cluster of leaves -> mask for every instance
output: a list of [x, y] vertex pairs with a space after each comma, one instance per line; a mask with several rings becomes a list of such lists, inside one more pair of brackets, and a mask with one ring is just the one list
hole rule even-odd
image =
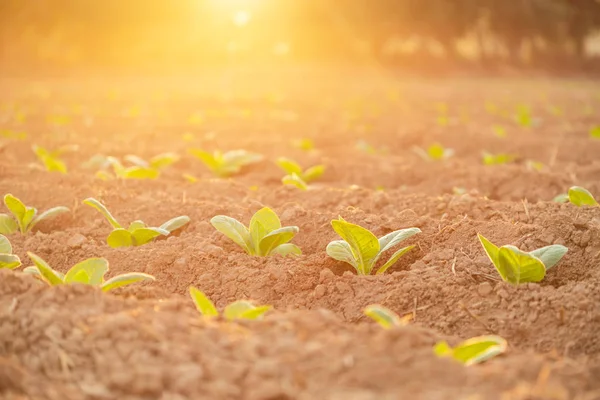
[[4, 197], [4, 203], [13, 216], [13, 217], [6, 214], [0, 214], [0, 234], [9, 235], [15, 233], [18, 229], [22, 234], [26, 234], [29, 232], [40, 222], [44, 220], [58, 215], [64, 213], [69, 212], [69, 208], [61, 206], [52, 208], [38, 215], [36, 208], [26, 206], [17, 198], [11, 194], [6, 194]]
[[452, 349], [446, 341], [438, 342], [434, 348], [434, 354], [442, 358], [449, 357], [467, 366], [478, 364], [490, 359], [505, 352], [507, 348], [507, 341], [501, 337], [494, 335], [485, 335], [483, 336], [475, 337], [462, 342]]
[[103, 258], [89, 258], [71, 267], [65, 275], [51, 268], [48, 263], [38, 256], [28, 251], [28, 255], [35, 265], [24, 269], [24, 272], [32, 274], [52, 286], [56, 285], [73, 283], [86, 284], [99, 287], [105, 292], [134, 283], [146, 280], [155, 281], [154, 277], [150, 275], [142, 273], [129, 273], [118, 275], [106, 281], [104, 277], [110, 268], [107, 260]]
[[264, 207], [253, 215], [250, 221], [249, 227], [244, 226], [242, 223], [235, 219], [227, 216], [219, 215], [212, 218], [211, 223], [214, 227], [241, 247], [250, 255], [257, 256], [267, 256], [275, 254], [285, 255], [299, 255], [302, 253], [300, 248], [294, 244], [288, 242], [299, 232], [299, 228], [295, 226], [282, 227], [280, 220], [276, 213], [268, 207]]
[[7, 269], [13, 269], [18, 268], [21, 264], [20, 258], [16, 255], [12, 254], [12, 246], [9, 240], [5, 236], [0, 234], [0, 269], [6, 268]]
[[[227, 305], [223, 311], [223, 317], [229, 321], [241, 319], [254, 320], [261, 318], [264, 314], [272, 309], [272, 306], [268, 305], [255, 306], [251, 301], [245, 300], [238, 300]], [[198, 311], [204, 316], [210, 318], [219, 317], [219, 313], [213, 302], [201, 291], [193, 286], [189, 288], [190, 295]]]
[[35, 145], [32, 148], [32, 149], [46, 170], [50, 172], [58, 172], [63, 174], [67, 174], [67, 166], [59, 157], [66, 152], [75, 150], [76, 146], [69, 145], [61, 147], [55, 150], [51, 151], [39, 146]]
[[179, 156], [174, 153], [164, 153], [153, 157], [148, 162], [137, 155], [127, 155], [124, 160], [133, 165], [126, 167], [115, 157], [106, 157], [106, 163], [113, 167], [114, 176], [105, 170], [101, 170], [96, 173], [97, 177], [104, 180], [108, 180], [115, 177], [121, 179], [157, 179], [163, 169], [169, 166], [179, 160]]
[[[350, 223], [339, 217], [339, 219], [331, 222], [333, 229], [343, 240], [336, 240], [329, 243], [326, 249], [327, 254], [334, 259], [345, 262], [353, 266], [359, 275], [370, 275], [377, 262], [382, 254], [404, 240], [422, 231], [417, 228], [410, 228], [394, 231], [378, 239], [372, 232], [358, 225]], [[385, 272], [393, 265], [397, 262], [399, 258], [416, 246], [412, 245], [403, 248], [397, 251], [390, 257], [388, 261], [377, 270], [376, 274], [381, 274]]]
[[363, 311], [364, 314], [372, 319], [385, 329], [389, 329], [408, 325], [408, 324], [413, 317], [413, 315], [409, 314], [403, 317], [401, 317], [396, 313], [388, 308], [377, 304], [373, 304], [366, 307]]
[[540, 282], [545, 276], [547, 271], [556, 265], [568, 250], [565, 246], [559, 245], [552, 245], [537, 249], [530, 252], [525, 252], [512, 245], [505, 245], [501, 247], [497, 247], [484, 237], [478, 233], [478, 237], [487, 255], [498, 272], [503, 281], [516, 285], [529, 282]]
[[137, 220], [131, 223], [127, 229], [124, 229], [122, 225], [115, 219], [106, 207], [99, 201], [93, 198], [86, 198], [83, 203], [92, 207], [98, 211], [103, 215], [113, 228], [113, 230], [107, 238], [107, 244], [113, 248], [139, 246], [150, 242], [160, 236], [167, 236], [176, 230], [184, 226], [190, 221], [190, 217], [184, 216], [176, 217], [166, 222], [159, 227], [148, 227], [142, 220]]
[[259, 162], [263, 159], [263, 156], [259, 154], [249, 152], [245, 150], [234, 150], [223, 153], [217, 150], [215, 150], [212, 154], [206, 151], [198, 149], [190, 149], [189, 153], [202, 161], [213, 173], [219, 177], [227, 177], [239, 173], [243, 167]]
[[325, 171], [325, 165], [317, 165], [304, 170], [302, 168], [298, 163], [288, 158], [282, 157], [276, 161], [277, 164], [287, 175], [282, 178], [282, 182], [287, 185], [291, 185], [305, 191], [308, 188], [308, 184], [322, 176]]

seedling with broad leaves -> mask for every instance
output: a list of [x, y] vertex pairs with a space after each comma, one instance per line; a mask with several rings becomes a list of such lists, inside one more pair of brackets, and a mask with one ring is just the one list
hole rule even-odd
[[500, 165], [507, 164], [513, 162], [516, 158], [516, 156], [510, 154], [502, 153], [496, 154], [492, 154], [484, 151], [482, 158], [483, 164], [486, 165]]
[[28, 251], [28, 255], [35, 265], [24, 269], [24, 272], [29, 273], [34, 275], [51, 286], [77, 283], [90, 285], [99, 287], [105, 292], [141, 281], [155, 281], [154, 277], [148, 274], [135, 272], [118, 275], [110, 279], [105, 281], [105, 275], [109, 270], [109, 265], [107, 260], [103, 258], [89, 258], [71, 267], [66, 274], [61, 273], [51, 268], [49, 264], [40, 257]]
[[302, 254], [301, 249], [294, 244], [288, 243], [299, 231], [298, 226], [292, 226], [282, 227], [280, 220], [276, 213], [268, 207], [264, 207], [253, 215], [250, 221], [249, 227], [244, 226], [242, 223], [235, 219], [227, 216], [221, 215], [216, 216], [211, 219], [211, 223], [218, 231], [222, 233], [241, 247], [250, 255], [257, 256], [267, 256], [277, 254], [284, 255], [298, 255]]
[[325, 171], [325, 165], [316, 165], [309, 168], [305, 170], [295, 161], [284, 157], [280, 157], [282, 158], [278, 158], [276, 162], [279, 167], [290, 176], [296, 174], [303, 182], [309, 183], [317, 179], [322, 176]]
[[501, 247], [497, 247], [484, 237], [478, 233], [478, 237], [487, 255], [498, 272], [503, 281], [507, 282], [514, 285], [531, 282], [540, 282], [545, 276], [547, 271], [556, 265], [560, 260], [568, 251], [566, 247], [558, 244], [547, 246], [529, 252], [525, 252], [512, 245], [505, 245]]
[[406, 326], [412, 318], [412, 314], [409, 314], [403, 317], [401, 317], [393, 311], [387, 308], [377, 304], [373, 304], [366, 307], [363, 311], [364, 314], [372, 319], [385, 329], [390, 329], [392, 328]]
[[263, 159], [263, 156], [259, 154], [249, 152], [245, 150], [234, 150], [223, 153], [217, 150], [212, 153], [198, 149], [190, 149], [189, 153], [199, 159], [216, 175], [220, 177], [227, 177], [239, 173], [243, 167], [259, 162]]
[[[225, 319], [230, 321], [243, 319], [248, 320], [254, 320], [262, 318], [264, 314], [272, 309], [272, 306], [268, 305], [256, 306], [250, 301], [246, 300], [238, 300], [227, 305], [223, 311], [222, 315]], [[220, 316], [219, 312], [212, 301], [201, 291], [193, 286], [189, 288], [190, 295], [197, 309], [204, 317], [211, 318], [215, 318]]]
[[[327, 254], [334, 259], [345, 262], [353, 266], [359, 275], [370, 275], [382, 254], [404, 240], [421, 232], [420, 228], [410, 228], [398, 230], [390, 233], [378, 239], [372, 232], [358, 225], [350, 223], [339, 217], [339, 219], [331, 222], [333, 229], [343, 240], [336, 240], [329, 243], [326, 249]], [[399, 258], [416, 246], [412, 245], [398, 250], [377, 270], [376, 274], [383, 274], [392, 266], [397, 262]]]
[[438, 143], [434, 143], [426, 149], [421, 148], [417, 146], [413, 147], [413, 151], [425, 161], [439, 161], [447, 159], [454, 155], [454, 149], [446, 148], [442, 145]]
[[0, 234], [0, 269], [13, 269], [18, 268], [21, 264], [20, 258], [16, 255], [12, 254], [12, 246], [8, 238]]
[[134, 155], [128, 155], [124, 157], [125, 160], [138, 167], [160, 171], [177, 162], [181, 158], [176, 153], [168, 152], [159, 154], [153, 157], [147, 161], [138, 156]]
[[41, 221], [69, 212], [67, 207], [60, 206], [49, 209], [38, 215], [36, 208], [26, 206], [17, 198], [11, 194], [4, 195], [4, 203], [12, 215], [4, 214], [0, 214], [0, 234], [10, 235], [14, 233], [18, 230], [24, 235], [30, 232]]
[[574, 186], [569, 189], [567, 197], [569, 202], [577, 206], [598, 206], [600, 205], [591, 193], [587, 189], [578, 186]]
[[114, 176], [105, 170], [101, 170], [96, 173], [97, 177], [104, 180], [109, 180], [115, 177], [121, 179], [135, 179], [139, 180], [148, 179], [157, 179], [160, 174], [159, 170], [148, 166], [134, 165], [126, 167], [116, 157], [109, 156], [107, 159], [108, 164], [112, 166], [114, 174]]
[[63, 174], [67, 174], [67, 168], [65, 163], [59, 158], [61, 154], [74, 148], [73, 146], [65, 146], [58, 149], [54, 151], [50, 151], [40, 146], [34, 145], [32, 149], [46, 170], [50, 172], [58, 172]]
[[301, 177], [294, 173], [290, 174], [292, 175], [287, 175], [282, 178], [282, 183], [285, 185], [289, 186], [293, 186], [301, 190], [308, 190], [308, 185]]
[[485, 335], [483, 336], [475, 337], [462, 342], [452, 349], [446, 341], [438, 342], [434, 348], [434, 354], [441, 358], [451, 358], [467, 366], [478, 364], [497, 356], [505, 352], [507, 348], [507, 341], [501, 337], [494, 335]]
[[83, 203], [97, 210], [103, 215], [113, 228], [113, 230], [107, 238], [107, 243], [110, 247], [115, 248], [135, 246], [140, 246], [150, 242], [160, 236], [166, 236], [190, 222], [190, 218], [186, 216], [182, 216], [176, 217], [166, 222], [159, 227], [148, 227], [142, 220], [137, 220], [131, 223], [126, 230], [112, 215], [106, 207], [99, 201], [93, 198], [88, 198], [83, 201]]

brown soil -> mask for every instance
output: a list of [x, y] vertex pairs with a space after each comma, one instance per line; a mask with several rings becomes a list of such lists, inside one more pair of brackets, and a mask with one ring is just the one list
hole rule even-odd
[[[26, 141], [1, 139], [0, 194], [11, 193], [41, 210], [58, 205], [70, 206], [73, 213], [41, 224], [33, 234], [10, 236], [15, 251], [28, 266], [27, 250], [36, 253], [60, 271], [92, 255], [108, 258], [112, 274], [135, 271], [153, 274], [157, 282], [132, 286], [108, 295], [84, 286], [47, 287], [17, 271], [0, 271], [0, 397], [10, 399], [464, 399], [600, 399], [600, 209], [553, 203], [551, 198], [577, 184], [600, 196], [600, 140], [589, 139], [589, 128], [599, 123], [600, 87], [594, 82], [540, 81], [460, 81], [402, 82], [365, 75], [339, 76], [275, 76], [266, 81], [223, 76], [192, 80], [1, 82], [0, 127], [27, 132]], [[403, 227], [419, 227], [423, 232], [408, 241], [417, 247], [384, 276], [357, 277], [348, 266], [326, 257], [325, 245], [336, 238], [329, 221], [339, 215], [372, 230], [378, 236]], [[213, 229], [208, 220], [216, 214], [226, 214], [246, 222], [264, 204], [276, 210], [284, 224], [301, 227], [294, 241], [305, 252], [300, 258], [252, 258]], [[514, 244], [527, 251], [553, 243], [565, 244], [570, 251], [541, 283], [515, 287], [502, 283], [477, 241], [478, 232], [498, 244]], [[135, 248], [111, 249], [105, 244], [109, 224], [80, 201], [89, 196], [100, 198], [121, 221], [139, 219], [156, 226], [176, 215], [188, 215], [192, 222], [178, 235]], [[96, 153], [120, 156], [133, 153], [145, 158], [167, 151], [176, 151], [184, 157], [155, 181], [100, 181], [80, 165]], [[432, 347], [438, 339], [457, 341], [490, 332], [508, 339], [509, 352], [484, 364], [468, 368], [432, 355]], [[202, 320], [186, 293], [191, 284], [206, 292], [220, 309], [233, 300], [250, 299], [276, 308], [261, 321], [230, 323]], [[185, 154], [188, 147], [225, 150], [243, 148], [264, 154], [266, 160], [232, 179], [214, 179], [200, 162]], [[304, 192], [280, 185], [281, 172], [271, 161], [280, 156], [291, 157], [306, 166], [324, 162], [328, 169], [323, 179]], [[79, 151], [64, 157], [71, 171], [65, 176], [36, 169], [31, 144], [53, 147], [78, 143]], [[362, 315], [363, 307], [380, 302], [402, 315], [416, 313], [410, 327], [385, 331]], [[508, 118], [486, 112], [486, 101], [513, 115], [518, 104], [530, 104], [537, 125], [523, 129]], [[410, 148], [427, 146], [436, 141], [456, 150], [455, 156], [444, 162], [424, 162]], [[518, 161], [509, 165], [483, 166], [481, 151], [515, 153]], [[313, 138], [317, 149], [308, 153], [291, 146], [292, 139]], [[438, 102], [448, 104], [449, 124], [444, 127], [436, 122]], [[48, 114], [70, 115], [70, 124], [58, 127], [46, 122]], [[24, 109], [28, 117], [21, 125], [7, 116]], [[362, 139], [378, 150], [370, 155], [355, 146]], [[504, 125], [508, 138], [495, 137], [492, 126]], [[527, 159], [545, 163], [542, 171], [528, 169]], [[189, 123], [190, 114], [204, 112], [202, 124]], [[202, 178], [197, 184], [184, 181], [183, 172]], [[553, 115], [550, 106], [560, 107], [563, 115]], [[465, 188], [466, 194], [455, 194], [452, 188]]]

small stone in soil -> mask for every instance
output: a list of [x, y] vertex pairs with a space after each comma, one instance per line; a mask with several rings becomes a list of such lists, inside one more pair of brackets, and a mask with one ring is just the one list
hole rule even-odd
[[87, 238], [81, 234], [77, 233], [71, 237], [67, 242], [67, 245], [72, 248], [80, 248], [87, 240]]
[[488, 282], [482, 282], [482, 283], [478, 285], [477, 290], [478, 294], [483, 297], [487, 296], [488, 295], [492, 292], [493, 289], [490, 283]]

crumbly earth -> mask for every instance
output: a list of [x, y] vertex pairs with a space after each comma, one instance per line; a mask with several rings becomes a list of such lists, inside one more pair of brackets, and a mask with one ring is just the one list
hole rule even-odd
[[[534, 80], [460, 80], [405, 81], [372, 72], [333, 74], [298, 72], [268, 76], [217, 74], [191, 79], [137, 79], [1, 81], [0, 128], [27, 133], [25, 141], [0, 136], [0, 194], [11, 193], [40, 210], [59, 205], [70, 206], [72, 213], [41, 223], [32, 234], [10, 236], [15, 251], [28, 266], [30, 250], [61, 271], [88, 257], [106, 257], [110, 263], [109, 275], [137, 271], [155, 275], [156, 282], [138, 284], [106, 294], [87, 286], [48, 287], [19, 271], [0, 271], [0, 398], [13, 399], [474, 399], [600, 399], [600, 207], [578, 207], [551, 201], [573, 185], [583, 186], [600, 197], [600, 141], [590, 138], [589, 129], [600, 122], [600, 85], [590, 81]], [[329, 222], [338, 216], [371, 229], [378, 236], [403, 228], [418, 227], [423, 231], [406, 242], [417, 246], [383, 276], [356, 276], [349, 266], [326, 257], [325, 246], [337, 237]], [[210, 218], [221, 213], [247, 223], [253, 213], [265, 205], [275, 209], [284, 225], [297, 225], [301, 232], [292, 240], [304, 250], [301, 257], [251, 257], [209, 225]], [[570, 250], [542, 282], [515, 287], [502, 283], [476, 238], [479, 232], [498, 245], [513, 244], [527, 251], [558, 242]], [[174, 236], [134, 248], [110, 249], [105, 241], [111, 227], [97, 212], [81, 203], [86, 197], [100, 198], [123, 224], [140, 218], [154, 227], [177, 215], [188, 215], [192, 222]], [[122, 157], [130, 153], [146, 158], [168, 151], [178, 152], [183, 158], [152, 181], [101, 181], [83, 164], [95, 154]], [[499, 334], [510, 343], [506, 354], [471, 368], [433, 355], [432, 346], [442, 338], [453, 343], [482, 334]], [[241, 298], [275, 306], [263, 320], [231, 323], [200, 318], [187, 293], [190, 284], [203, 290], [220, 308]], [[240, 148], [264, 154], [265, 160], [230, 179], [215, 179], [200, 161], [186, 153], [189, 148], [232, 150]], [[282, 173], [273, 161], [283, 155], [306, 165], [326, 164], [326, 174], [306, 191], [281, 186]], [[30, 147], [35, 144], [51, 148], [74, 143], [80, 148], [63, 156], [70, 170], [66, 176], [41, 170]], [[363, 307], [376, 302], [414, 319], [409, 326], [385, 331], [362, 314]], [[424, 161], [413, 150], [414, 145], [425, 148], [438, 141], [456, 153], [445, 161]], [[512, 164], [483, 166], [482, 151], [517, 155]], [[512, 118], [521, 104], [530, 106], [534, 125], [525, 129]], [[316, 149], [307, 152], [292, 145], [293, 140], [312, 138]], [[495, 136], [494, 126], [503, 126], [507, 137]], [[195, 175], [199, 182], [189, 183], [181, 175]], [[542, 162], [541, 171], [531, 167], [531, 161]]]

